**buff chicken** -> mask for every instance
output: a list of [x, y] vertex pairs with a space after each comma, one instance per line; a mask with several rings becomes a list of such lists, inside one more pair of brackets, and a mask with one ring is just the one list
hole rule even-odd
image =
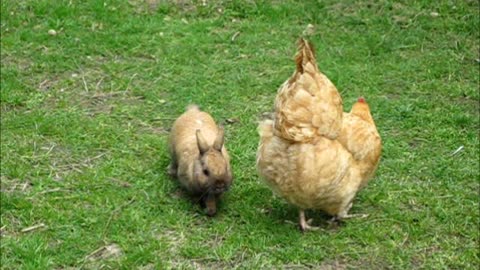
[[275, 101], [274, 119], [261, 122], [259, 126], [260, 140], [257, 156], [257, 168], [262, 179], [274, 192], [291, 204], [299, 208], [299, 226], [302, 231], [315, 229], [305, 217], [305, 210], [320, 210], [332, 216], [334, 221], [354, 216], [348, 214], [355, 196], [360, 189], [365, 186], [374, 173], [378, 165], [381, 152], [381, 141], [368, 105], [363, 97], [359, 98], [349, 113], [343, 112], [343, 104], [339, 92], [330, 80], [319, 71], [313, 47], [307, 40], [301, 39], [296, 57], [296, 71], [279, 89]]

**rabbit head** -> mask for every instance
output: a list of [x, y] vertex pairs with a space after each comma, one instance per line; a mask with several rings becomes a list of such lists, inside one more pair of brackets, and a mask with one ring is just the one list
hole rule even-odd
[[212, 146], [210, 146], [205, 139], [199, 129], [196, 130], [196, 136], [199, 153], [199, 158], [195, 161], [194, 168], [194, 177], [197, 183], [204, 183], [202, 187], [200, 187], [205, 194], [213, 194], [218, 195], [228, 190], [232, 182], [232, 177], [229, 162], [222, 152], [224, 141], [224, 132], [223, 128], [219, 128], [218, 131], [217, 136]]

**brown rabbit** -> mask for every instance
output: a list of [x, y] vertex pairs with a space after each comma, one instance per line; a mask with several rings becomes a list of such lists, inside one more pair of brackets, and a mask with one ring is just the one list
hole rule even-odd
[[171, 158], [171, 162], [169, 166], [169, 172], [172, 176], [176, 177], [181, 185], [194, 196], [200, 196], [201, 201], [206, 207], [206, 211], [207, 215], [212, 216], [216, 214], [216, 203], [221, 194], [228, 190], [233, 180], [227, 151], [224, 145], [224, 129], [218, 127], [213, 119], [208, 113], [200, 111], [198, 107], [194, 105], [190, 105], [185, 112], [175, 121], [170, 134], [169, 142]]

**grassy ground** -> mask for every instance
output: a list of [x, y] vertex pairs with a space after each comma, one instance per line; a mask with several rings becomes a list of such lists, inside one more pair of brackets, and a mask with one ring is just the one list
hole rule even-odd
[[[143, 1], [23, 1], [3, 0], [1, 7], [1, 269], [163, 269], [276, 268], [291, 269], [374, 268], [476, 269], [480, 263], [479, 246], [479, 5], [477, 1], [291, 1]], [[271, 111], [277, 88], [292, 73], [296, 39], [303, 33], [316, 45], [321, 68], [340, 89], [347, 110], [358, 95], [364, 95], [369, 102], [384, 142], [384, 155], [375, 179], [358, 195], [351, 213], [368, 213], [370, 218], [349, 220], [338, 228], [329, 228], [320, 213], [309, 213], [325, 230], [302, 234], [289, 221], [297, 222], [297, 212], [259, 182], [254, 163], [258, 139], [256, 126], [263, 113]], [[199, 104], [220, 122], [227, 122], [226, 135], [235, 177], [234, 186], [224, 199], [217, 217], [208, 219], [197, 206], [191, 204], [165, 173], [169, 158], [166, 151], [166, 137], [173, 120], [191, 102]], [[315, 28], [306, 30], [309, 23]]]

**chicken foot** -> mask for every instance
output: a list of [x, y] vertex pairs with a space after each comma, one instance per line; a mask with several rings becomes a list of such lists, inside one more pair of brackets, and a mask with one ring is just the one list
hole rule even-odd
[[304, 232], [310, 230], [318, 230], [319, 228], [320, 227], [315, 227], [310, 225], [312, 221], [312, 219], [306, 220], [305, 214], [305, 210], [299, 210], [299, 226], [301, 230], [302, 231]]

